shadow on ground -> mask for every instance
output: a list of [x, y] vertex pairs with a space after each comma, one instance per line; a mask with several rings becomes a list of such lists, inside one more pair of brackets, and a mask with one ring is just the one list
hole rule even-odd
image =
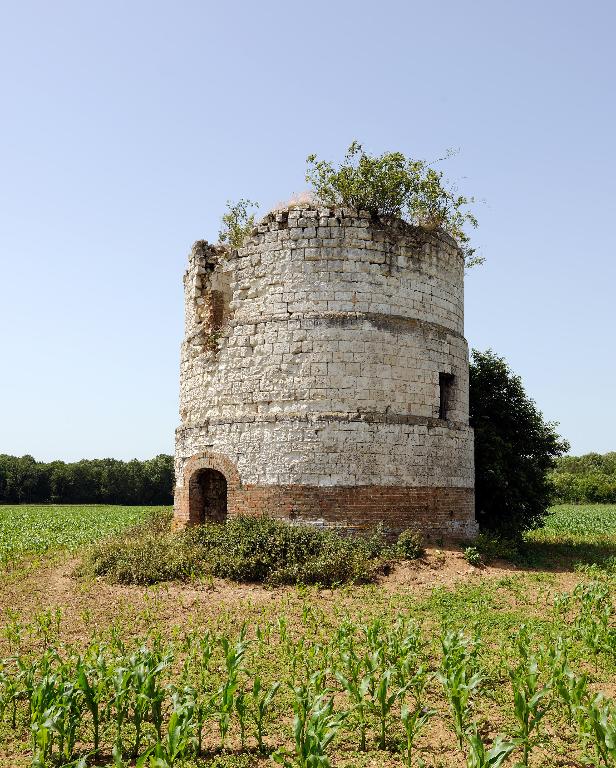
[[616, 545], [612, 542], [594, 542], [570, 540], [548, 541], [538, 541], [530, 539], [524, 543], [518, 562], [520, 566], [537, 569], [560, 572], [576, 570], [581, 566], [589, 566], [593, 565], [610, 570], [616, 570]]

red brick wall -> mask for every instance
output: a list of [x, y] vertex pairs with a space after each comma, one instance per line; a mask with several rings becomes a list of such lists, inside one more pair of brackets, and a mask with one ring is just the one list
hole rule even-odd
[[[444, 488], [377, 486], [348, 486], [326, 487], [291, 485], [273, 486], [238, 485], [231, 483], [228, 489], [228, 516], [249, 515], [267, 515], [280, 518], [334, 526], [356, 531], [366, 530], [382, 522], [393, 535], [410, 526], [420, 527], [429, 541], [444, 538], [467, 538], [473, 534], [474, 508], [474, 491], [470, 488]], [[189, 493], [177, 494], [174, 524], [178, 529], [189, 522]]]

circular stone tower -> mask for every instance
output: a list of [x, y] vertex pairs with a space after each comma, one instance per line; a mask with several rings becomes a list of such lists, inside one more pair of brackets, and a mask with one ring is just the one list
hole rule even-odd
[[411, 525], [421, 527], [430, 538], [468, 538], [475, 535], [473, 433], [468, 423], [468, 349], [463, 333], [463, 259], [452, 238], [441, 232], [429, 233], [398, 220], [384, 225], [366, 213], [343, 209], [303, 208], [268, 213], [239, 250], [231, 251], [199, 241], [193, 247], [184, 279], [186, 328], [181, 357], [180, 396], [181, 425], [176, 432], [176, 472], [175, 527], [239, 515], [266, 515], [360, 531], [382, 522], [392, 535]]

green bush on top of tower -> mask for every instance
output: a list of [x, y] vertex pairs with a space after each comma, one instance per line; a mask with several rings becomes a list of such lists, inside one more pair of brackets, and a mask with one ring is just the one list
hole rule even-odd
[[243, 244], [244, 240], [248, 236], [255, 225], [255, 213], [248, 213], [251, 208], [259, 208], [258, 203], [245, 199], [241, 199], [236, 203], [231, 203], [231, 201], [227, 201], [227, 211], [222, 217], [219, 238], [220, 243], [229, 245], [232, 248], [240, 248]]
[[[475, 249], [471, 247], [467, 227], [477, 228], [477, 219], [468, 208], [475, 200], [458, 193], [456, 188], [448, 185], [442, 171], [434, 169], [428, 162], [407, 158], [402, 152], [386, 152], [377, 156], [368, 154], [357, 141], [353, 141], [341, 163], [337, 166], [330, 162], [318, 159], [314, 154], [308, 156], [306, 179], [312, 186], [317, 200], [325, 206], [345, 206], [366, 211], [381, 218], [401, 218], [428, 231], [442, 229], [456, 240], [464, 256], [467, 268], [482, 263], [484, 259], [475, 255]], [[443, 160], [453, 155], [449, 151]]]

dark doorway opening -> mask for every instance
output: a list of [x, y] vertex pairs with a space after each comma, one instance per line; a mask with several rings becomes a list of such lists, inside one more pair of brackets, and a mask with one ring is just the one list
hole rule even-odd
[[213, 469], [202, 469], [193, 474], [189, 483], [189, 523], [194, 525], [209, 522], [224, 523], [227, 518], [227, 483], [223, 473]]

